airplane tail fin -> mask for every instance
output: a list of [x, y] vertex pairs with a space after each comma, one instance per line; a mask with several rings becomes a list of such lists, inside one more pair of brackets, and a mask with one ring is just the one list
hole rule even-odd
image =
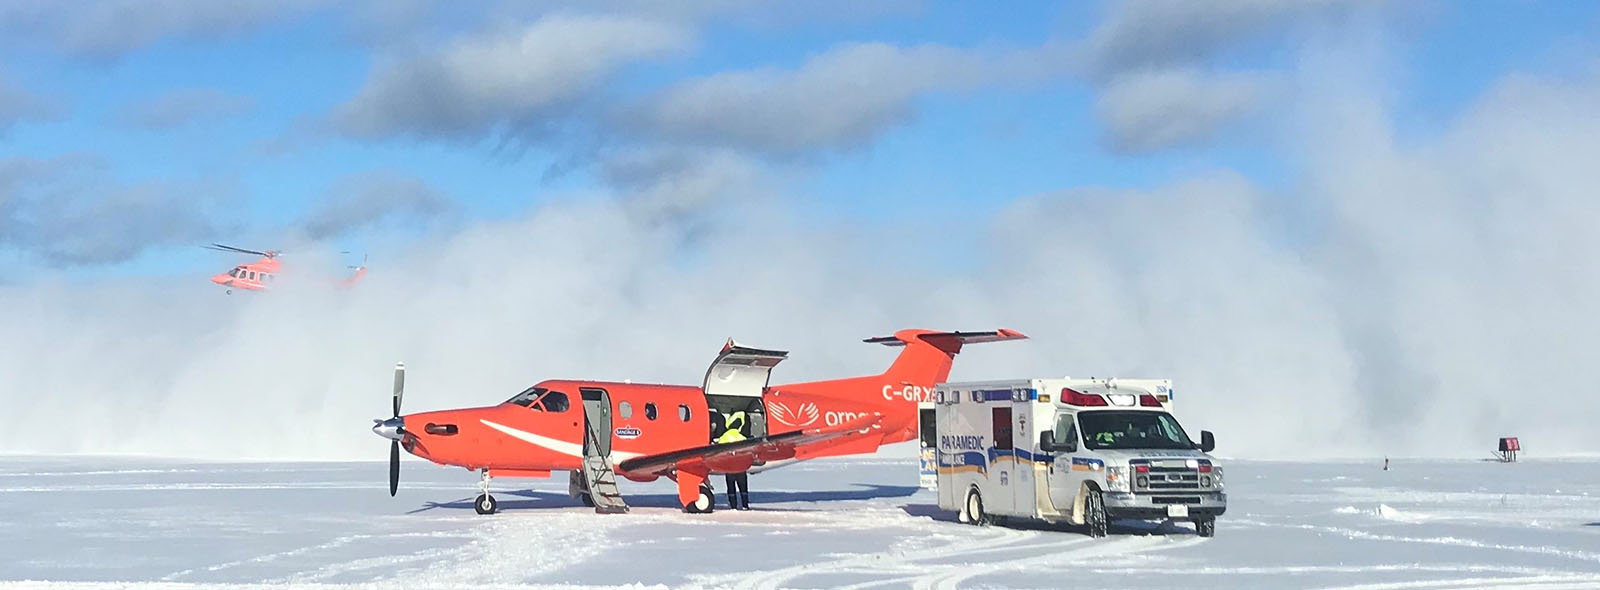
[[1017, 331], [1005, 329], [979, 332], [943, 332], [915, 329], [899, 330], [892, 336], [868, 338], [865, 342], [905, 348], [883, 375], [905, 382], [929, 386], [946, 381], [952, 367], [954, 356], [962, 350], [963, 345], [981, 343], [1027, 339], [1025, 335]]
[[358, 284], [365, 276], [367, 272], [367, 256], [364, 254], [360, 265], [354, 265], [346, 267], [354, 271], [351, 275], [342, 281], [340, 285], [345, 288], [351, 288]]

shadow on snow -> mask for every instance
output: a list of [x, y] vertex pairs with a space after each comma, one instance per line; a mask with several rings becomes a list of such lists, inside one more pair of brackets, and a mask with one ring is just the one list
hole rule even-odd
[[[916, 486], [901, 486], [870, 484], [852, 484], [859, 488], [850, 490], [786, 491], [751, 491], [750, 498], [752, 506], [759, 510], [761, 504], [796, 502], [826, 502], [905, 497], [915, 494], [920, 488]], [[518, 490], [494, 492], [501, 510], [543, 509], [581, 507], [580, 501], [562, 492]], [[681, 508], [676, 494], [624, 494], [624, 500], [632, 507]], [[408, 514], [437, 509], [473, 510], [476, 496], [444, 502], [426, 502], [422, 507], [409, 511]], [[720, 509], [727, 496], [720, 489], [717, 495]], [[770, 511], [788, 510], [781, 508], [765, 508]]]

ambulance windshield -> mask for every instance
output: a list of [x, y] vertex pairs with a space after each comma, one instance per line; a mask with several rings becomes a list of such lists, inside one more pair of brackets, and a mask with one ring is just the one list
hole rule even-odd
[[1078, 413], [1085, 445], [1089, 449], [1192, 449], [1196, 446], [1188, 438], [1174, 417], [1164, 412], [1138, 411], [1087, 411]]

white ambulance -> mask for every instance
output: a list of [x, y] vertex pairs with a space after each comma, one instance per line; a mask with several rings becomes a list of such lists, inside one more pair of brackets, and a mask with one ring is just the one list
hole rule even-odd
[[1196, 444], [1169, 411], [1173, 393], [1170, 380], [1041, 378], [1037, 379], [938, 384], [933, 405], [933, 432], [921, 432], [924, 447], [932, 447], [940, 508], [958, 512], [958, 521], [986, 525], [1014, 517], [1086, 525], [1091, 536], [1104, 536], [1113, 519], [1167, 519], [1192, 521], [1199, 536], [1213, 536], [1216, 518], [1226, 510], [1222, 465], [1207, 453], [1214, 448], [1213, 434], [1205, 430]]

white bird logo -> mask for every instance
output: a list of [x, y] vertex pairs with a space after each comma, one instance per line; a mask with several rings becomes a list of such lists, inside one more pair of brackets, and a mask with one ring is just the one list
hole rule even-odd
[[802, 427], [810, 425], [817, 421], [820, 416], [820, 410], [814, 402], [804, 402], [795, 410], [780, 402], [770, 402], [769, 406], [772, 417], [778, 421], [789, 426]]

